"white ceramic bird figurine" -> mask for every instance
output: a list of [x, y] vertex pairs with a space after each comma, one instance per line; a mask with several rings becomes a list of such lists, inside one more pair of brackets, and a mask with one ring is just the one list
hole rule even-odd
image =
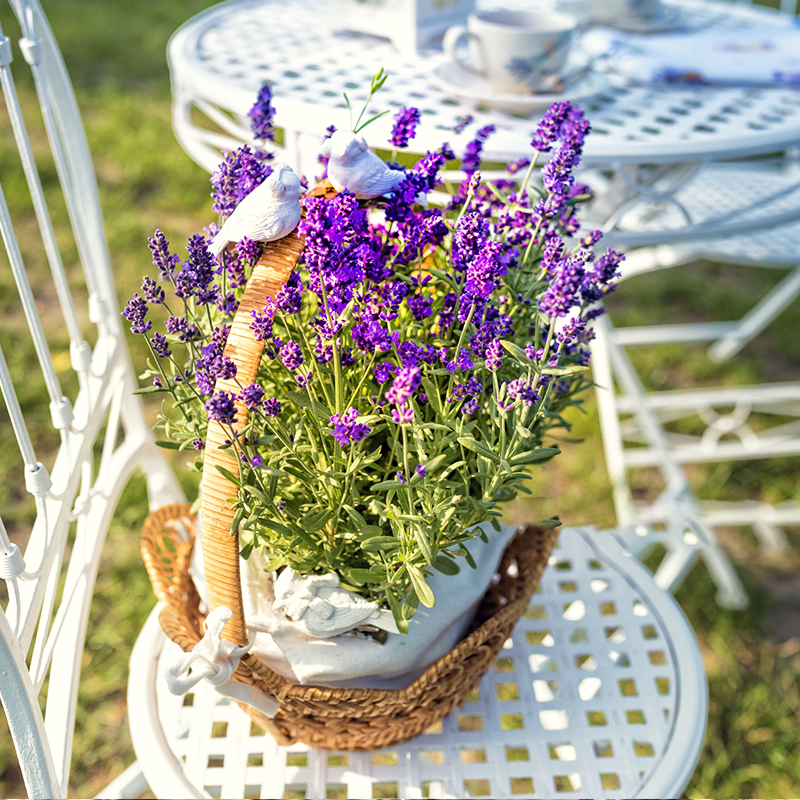
[[284, 164], [277, 164], [267, 179], [243, 199], [228, 218], [212, 241], [209, 248], [212, 254], [217, 256], [231, 243], [235, 243], [246, 237], [257, 242], [269, 242], [282, 238], [290, 233], [298, 224], [301, 214], [300, 198], [302, 189], [299, 178], [290, 167]]
[[330, 638], [349, 631], [360, 625], [368, 625], [393, 633], [399, 633], [390, 612], [379, 608], [377, 604], [369, 601], [341, 587], [338, 576], [332, 573], [322, 576], [303, 576], [286, 567], [274, 583], [275, 600], [273, 610], [282, 611], [304, 632], [315, 638]]
[[338, 130], [329, 138], [324, 141], [322, 147], [323, 155], [329, 156], [328, 177], [337, 191], [350, 190], [360, 199], [372, 199], [390, 192], [402, 183], [406, 176], [404, 171], [390, 169], [381, 158], [369, 150], [365, 139], [345, 130]]

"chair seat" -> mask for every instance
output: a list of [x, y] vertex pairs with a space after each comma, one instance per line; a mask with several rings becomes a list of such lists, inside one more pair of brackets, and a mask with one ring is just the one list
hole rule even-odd
[[689, 779], [701, 749], [707, 709], [706, 683], [696, 637], [672, 598], [656, 586], [648, 572], [622, 548], [614, 533], [585, 528], [564, 530], [537, 593], [493, 667], [467, 701], [439, 725], [403, 745], [366, 753], [333, 753], [298, 744], [282, 748], [260, 730], [241, 709], [204, 682], [183, 698], [169, 694], [163, 675], [164, 665], [177, 648], [159, 630], [155, 611], [139, 639], [131, 661], [129, 704], [133, 742], [145, 777], [157, 796], [185, 796], [191, 786], [196, 797], [539, 797], [620, 796], [633, 797], [678, 797]]
[[[669, 175], [660, 188], [658, 184], [634, 199], [635, 192], [626, 190], [618, 179], [617, 191], [624, 192], [618, 199], [627, 210], [618, 227], [605, 233], [604, 244], [625, 248], [665, 244], [693, 242], [696, 253], [707, 253], [716, 257], [721, 253], [732, 260], [765, 261], [790, 264], [795, 263], [796, 247], [787, 252], [780, 246], [794, 241], [800, 226], [800, 169], [795, 165], [784, 166], [756, 162], [707, 163], [675, 191], [668, 188]], [[773, 241], [772, 233], [779, 230], [778, 241]]]

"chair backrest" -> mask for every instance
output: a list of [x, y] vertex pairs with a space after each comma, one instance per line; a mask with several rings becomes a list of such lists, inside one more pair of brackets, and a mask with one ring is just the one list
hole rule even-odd
[[[66, 797], [80, 668], [90, 603], [103, 541], [120, 492], [137, 465], [145, 469], [152, 506], [181, 499], [181, 491], [154, 444], [138, 398], [131, 395], [136, 385], [125, 343], [113, 282], [94, 172], [76, 100], [61, 55], [37, 0], [9, 0], [23, 34], [18, 43], [22, 59], [30, 67], [75, 246], [63, 247], [56, 237], [11, 72], [12, 42], [0, 30], [0, 81], [38, 228], [37, 246], [44, 251], [50, 275], [35, 274], [27, 262], [36, 261], [32, 225], [17, 236], [2, 190], [0, 194], [0, 228], [8, 260], [0, 269], [12, 271], [21, 303], [12, 311], [5, 310], [0, 335], [0, 382], [7, 418], [2, 419], [3, 481], [9, 481], [9, 464], [16, 462], [9, 429], [13, 430], [21, 457], [18, 486], [8, 492], [30, 493], [31, 529], [8, 531], [1, 518], [8, 509], [0, 507], [0, 594], [7, 592], [6, 608], [0, 615], [0, 693], [29, 795], [39, 797]], [[31, 375], [38, 367], [43, 375], [51, 422], [44, 425], [30, 398]], [[57, 368], [48, 345], [55, 330], [68, 337], [71, 369]], [[20, 344], [22, 335], [30, 335], [37, 363], [20, 363], [32, 348]], [[46, 292], [53, 286], [58, 303], [36, 296], [31, 283]], [[39, 695], [47, 682], [45, 715], [40, 712]], [[15, 179], [0, 172], [0, 186]], [[27, 334], [20, 333], [25, 318]]]

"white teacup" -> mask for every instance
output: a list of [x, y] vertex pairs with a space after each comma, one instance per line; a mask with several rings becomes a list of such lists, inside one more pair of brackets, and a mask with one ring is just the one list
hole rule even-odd
[[612, 23], [627, 19], [645, 20], [656, 16], [664, 9], [661, 0], [588, 0], [589, 15], [592, 21], [603, 23]]
[[[556, 84], [565, 64], [576, 23], [575, 18], [556, 12], [538, 12], [500, 10], [476, 12], [469, 15], [466, 27], [457, 24], [446, 32], [443, 43], [444, 49], [450, 58], [463, 69], [480, 74], [497, 92], [526, 93], [549, 90]], [[458, 44], [464, 36], [469, 40], [470, 60], [464, 60]]]

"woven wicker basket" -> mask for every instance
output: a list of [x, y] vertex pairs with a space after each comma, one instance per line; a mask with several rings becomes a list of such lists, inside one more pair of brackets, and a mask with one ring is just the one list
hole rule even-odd
[[[451, 712], [476, 687], [528, 605], [555, 543], [557, 530], [530, 527], [517, 534], [504, 552], [497, 581], [487, 589], [467, 637], [403, 690], [337, 689], [295, 685], [249, 654], [243, 657], [232, 679], [254, 686], [280, 703], [278, 714], [271, 720], [250, 707], [243, 706], [253, 719], [284, 746], [299, 740], [315, 747], [339, 750], [369, 750], [389, 746], [416, 736]], [[234, 513], [226, 499], [235, 496], [236, 488], [214, 467], [219, 464], [238, 476], [238, 463], [228, 450], [219, 450], [226, 436], [221, 426], [209, 425], [202, 482], [202, 545], [210, 610], [226, 605], [233, 613], [223, 635], [239, 646], [247, 642], [239, 569], [239, 536], [229, 534]], [[202, 638], [204, 617], [199, 610], [199, 599], [188, 571], [195, 535], [194, 524], [187, 505], [170, 505], [149, 515], [143, 530], [142, 554], [156, 594], [166, 605], [159, 616], [164, 632], [186, 652]], [[262, 309], [267, 296], [274, 297], [289, 277], [303, 249], [303, 240], [292, 235], [267, 245], [253, 271], [232, 324], [225, 352], [237, 365], [237, 379], [243, 386], [255, 381], [264, 345], [253, 338], [249, 326], [251, 309]], [[219, 380], [216, 389], [236, 393], [238, 386], [234, 381]], [[237, 402], [239, 425], [246, 420], [247, 410]], [[323, 184], [311, 193], [329, 195], [333, 189]]]

